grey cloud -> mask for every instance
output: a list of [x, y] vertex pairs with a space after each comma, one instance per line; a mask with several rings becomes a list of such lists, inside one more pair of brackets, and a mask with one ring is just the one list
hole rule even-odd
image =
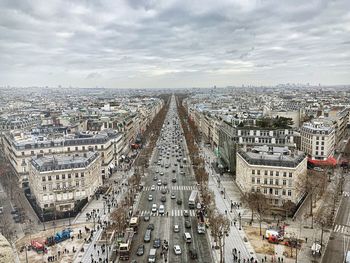
[[[0, 2], [0, 85], [53, 85], [62, 84], [76, 86], [93, 85], [114, 87], [121, 82], [125, 86], [133, 87], [190, 85], [209, 86], [214, 82], [224, 85], [240, 85], [239, 81], [274, 83], [270, 78], [272, 72], [278, 75], [278, 81], [293, 82], [322, 82], [323, 72], [327, 72], [327, 78], [323, 81], [330, 81], [333, 74], [333, 83], [344, 83], [350, 81], [349, 59], [350, 55], [349, 45], [350, 1], [345, 0], [331, 1], [322, 0], [256, 1], [218, 1], [214, 4], [211, 0], [193, 1], [157, 1], [153, 0], [111, 1], [103, 0], [91, 1], [12, 1], [8, 0]], [[304, 75], [304, 64], [308, 64], [308, 70], [319, 73]], [[293, 79], [294, 75], [305, 79]], [[178, 81], [170, 81], [179, 77]]]

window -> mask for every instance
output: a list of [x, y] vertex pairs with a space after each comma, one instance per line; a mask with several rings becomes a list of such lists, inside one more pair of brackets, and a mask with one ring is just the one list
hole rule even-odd
[[71, 179], [71, 174], [68, 174], [68, 179]]
[[282, 195], [286, 195], [286, 190], [284, 189], [282, 189]]
[[75, 151], [78, 151], [78, 147], [75, 147]]
[[267, 178], [264, 178], [264, 184], [267, 184]]
[[278, 205], [279, 200], [277, 199], [274, 200], [276, 206], [277, 205]]
[[285, 187], [286, 183], [286, 180], [283, 180], [283, 184]]
[[75, 173], [75, 178], [78, 178], [79, 177], [78, 173]]
[[70, 152], [70, 147], [69, 148], [68, 146], [67, 151]]
[[256, 192], [260, 192], [260, 188], [258, 188], [257, 187]]
[[255, 183], [255, 179], [256, 178], [252, 177], [252, 183]]
[[279, 176], [279, 172], [277, 170], [276, 172], [276, 176]]
[[318, 155], [318, 151], [316, 151], [315, 154]]
[[316, 141], [316, 145], [319, 145], [319, 141]]
[[252, 170], [252, 174], [255, 175], [255, 170]]
[[271, 188], [269, 188], [269, 194], [273, 194], [273, 189]]
[[50, 176], [48, 176], [48, 181], [51, 181], [52, 179], [52, 177]]
[[286, 177], [287, 176], [287, 172], [283, 172], [283, 177]]
[[25, 154], [24, 152], [21, 153], [23, 157]]
[[83, 179], [84, 175], [84, 172], [81, 172], [81, 176]]
[[257, 175], [260, 175], [260, 170], [257, 170]]
[[273, 171], [270, 171], [270, 176], [273, 176]]
[[83, 152], [85, 150], [85, 146], [83, 146], [82, 148]]
[[275, 184], [278, 185], [279, 185], [279, 180], [277, 179], [275, 179]]
[[321, 155], [324, 155], [324, 152], [322, 150]]
[[34, 155], [34, 151], [31, 151], [31, 155], [33, 156]]
[[46, 185], [43, 185], [43, 191], [46, 191]]
[[275, 195], [278, 195], [279, 193], [278, 189], [275, 189]]
[[79, 186], [79, 181], [76, 181], [76, 186]]
[[291, 190], [288, 190], [288, 196], [291, 196], [292, 194]]
[[56, 180], [59, 180], [59, 175], [56, 175]]
[[267, 194], [267, 188], [264, 188], [263, 191], [264, 194]]
[[62, 179], [65, 179], [65, 174], [62, 174]]
[[273, 179], [270, 179], [269, 184], [272, 185], [273, 185]]
[[266, 170], [265, 169], [264, 173], [267, 177], [268, 174], [268, 171]]
[[46, 177], [44, 175], [42, 178], [43, 183], [44, 182], [46, 181]]
[[257, 178], [257, 183], [260, 184], [260, 178]]
[[289, 176], [291, 179], [292, 175], [292, 172], [289, 172]]

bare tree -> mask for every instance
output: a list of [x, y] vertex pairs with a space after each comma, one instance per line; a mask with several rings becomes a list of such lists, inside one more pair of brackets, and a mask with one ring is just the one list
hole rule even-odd
[[248, 205], [251, 210], [251, 223], [253, 222], [254, 212], [257, 216], [259, 221], [260, 235], [262, 235], [262, 227], [261, 225], [265, 215], [269, 213], [271, 206], [268, 199], [267, 199], [265, 195], [259, 192], [253, 192], [249, 193], [246, 193], [243, 195], [243, 199]]
[[309, 172], [299, 176], [298, 180], [296, 182], [296, 188], [299, 192], [304, 193], [308, 195], [310, 200], [310, 211], [309, 215], [311, 216], [311, 228], [313, 228], [314, 218], [313, 212], [313, 208], [315, 205], [317, 200], [322, 196], [325, 191], [327, 184], [327, 176], [325, 172], [319, 172], [312, 170], [308, 171]]
[[230, 229], [230, 220], [224, 214], [220, 213], [216, 210], [215, 210], [209, 215], [209, 220], [211, 228], [211, 234], [213, 237], [216, 244], [216, 246], [218, 246], [220, 250], [220, 262], [223, 262], [223, 252], [225, 244], [224, 242], [225, 236], [229, 233]]
[[123, 233], [125, 230], [127, 226], [128, 221], [127, 220], [128, 217], [127, 216], [128, 211], [127, 208], [120, 206], [112, 212], [110, 218], [112, 222], [112, 226], [115, 231], [116, 231], [118, 235]]

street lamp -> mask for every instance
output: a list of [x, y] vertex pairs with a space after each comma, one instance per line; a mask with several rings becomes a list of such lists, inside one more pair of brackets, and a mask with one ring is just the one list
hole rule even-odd
[[242, 220], [240, 212], [238, 215], [239, 219], [239, 230], [241, 230], [242, 223], [241, 218]]

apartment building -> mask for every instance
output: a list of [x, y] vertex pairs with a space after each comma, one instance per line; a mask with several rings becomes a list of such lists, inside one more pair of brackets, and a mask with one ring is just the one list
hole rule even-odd
[[97, 152], [85, 152], [87, 153], [68, 155], [69, 154], [36, 156], [31, 159], [29, 167], [29, 181], [31, 193], [35, 198], [36, 203], [42, 210], [51, 209], [59, 211], [69, 211], [74, 209], [76, 202], [87, 198], [88, 200], [94, 194], [98, 187], [102, 185], [101, 168], [101, 155]]
[[289, 150], [288, 147], [272, 147], [266, 146], [258, 146], [247, 150], [241, 149], [237, 150], [236, 161], [236, 181], [238, 186], [242, 192], [261, 192], [269, 199], [272, 205], [277, 206], [282, 206], [285, 202], [289, 200], [296, 204], [298, 204], [304, 193], [299, 192], [296, 186], [299, 177], [307, 172], [307, 158], [303, 152], [294, 150]]
[[7, 133], [4, 137], [4, 149], [5, 155], [18, 175], [20, 183], [24, 185], [28, 184], [28, 173], [31, 159], [39, 155], [64, 154], [73, 155], [77, 153], [83, 153], [95, 151], [99, 153], [101, 157], [101, 168], [100, 172], [104, 178], [109, 175], [108, 168], [115, 166], [115, 160], [119, 160], [115, 153], [114, 142], [118, 142], [120, 145], [121, 137], [120, 139], [121, 134], [113, 131], [114, 130], [105, 130], [99, 133], [91, 132], [63, 135], [62, 134], [50, 135], [43, 135], [30, 133], [16, 132]]
[[322, 120], [313, 120], [315, 121], [304, 123], [300, 130], [301, 140], [301, 150], [305, 152], [309, 157], [310, 159], [315, 160], [325, 160], [333, 156], [335, 147], [335, 129], [333, 124], [329, 122], [328, 123]]
[[294, 137], [294, 133], [292, 129], [265, 128], [254, 126], [241, 127], [237, 126], [233, 126], [223, 121], [219, 129], [219, 148], [220, 156], [222, 160], [231, 171], [234, 171], [235, 169], [236, 154], [235, 149], [241, 147], [242, 145], [251, 146], [261, 146], [263, 145], [283, 147], [285, 146], [290, 147], [295, 147]]

